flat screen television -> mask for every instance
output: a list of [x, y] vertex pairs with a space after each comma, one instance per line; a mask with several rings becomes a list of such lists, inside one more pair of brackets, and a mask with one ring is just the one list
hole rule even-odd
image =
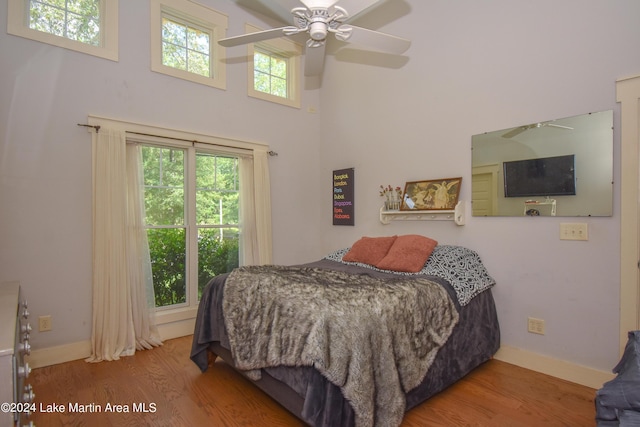
[[505, 197], [555, 196], [562, 195], [576, 195], [575, 174], [575, 155], [564, 155], [552, 157], [503, 162], [504, 174], [504, 189]]

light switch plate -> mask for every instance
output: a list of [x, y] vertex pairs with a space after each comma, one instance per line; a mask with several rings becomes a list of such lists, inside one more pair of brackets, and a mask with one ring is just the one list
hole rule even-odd
[[560, 240], [580, 240], [584, 241], [588, 240], [588, 223], [560, 223]]

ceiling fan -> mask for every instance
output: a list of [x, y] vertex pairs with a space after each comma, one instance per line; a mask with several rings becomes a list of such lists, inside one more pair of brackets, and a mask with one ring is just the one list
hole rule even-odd
[[517, 127], [507, 132], [502, 135], [503, 138], [512, 138], [526, 131], [531, 129], [535, 129], [545, 127], [550, 127], [568, 130], [573, 130], [574, 128], [567, 126], [555, 124], [551, 122], [539, 122], [541, 123], [536, 123]]
[[[219, 40], [219, 44], [225, 47], [231, 47], [286, 36], [290, 36], [302, 33], [308, 33], [310, 37], [306, 43], [305, 62], [305, 76], [313, 76], [321, 74], [323, 70], [326, 44], [329, 33], [333, 33], [336, 39], [386, 53], [399, 55], [405, 52], [411, 44], [410, 40], [352, 25], [346, 22], [383, 0], [298, 0], [303, 6], [293, 8], [290, 12], [293, 18], [293, 25], [226, 38]], [[355, 7], [351, 14], [343, 7], [336, 4], [340, 2]]]

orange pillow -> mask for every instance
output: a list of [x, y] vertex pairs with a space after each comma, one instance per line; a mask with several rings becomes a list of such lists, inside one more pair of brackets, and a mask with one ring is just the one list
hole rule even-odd
[[342, 260], [349, 262], [357, 262], [374, 265], [383, 259], [387, 254], [390, 248], [396, 240], [397, 236], [393, 236], [389, 237], [363, 237], [353, 244], [349, 251], [343, 256]]
[[438, 243], [437, 241], [420, 235], [404, 235], [398, 236], [385, 257], [381, 261], [374, 265], [380, 269], [415, 273], [420, 271]]

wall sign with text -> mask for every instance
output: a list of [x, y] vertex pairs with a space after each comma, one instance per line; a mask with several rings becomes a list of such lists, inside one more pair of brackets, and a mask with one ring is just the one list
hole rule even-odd
[[354, 168], [338, 170], [333, 171], [333, 225], [354, 225]]

